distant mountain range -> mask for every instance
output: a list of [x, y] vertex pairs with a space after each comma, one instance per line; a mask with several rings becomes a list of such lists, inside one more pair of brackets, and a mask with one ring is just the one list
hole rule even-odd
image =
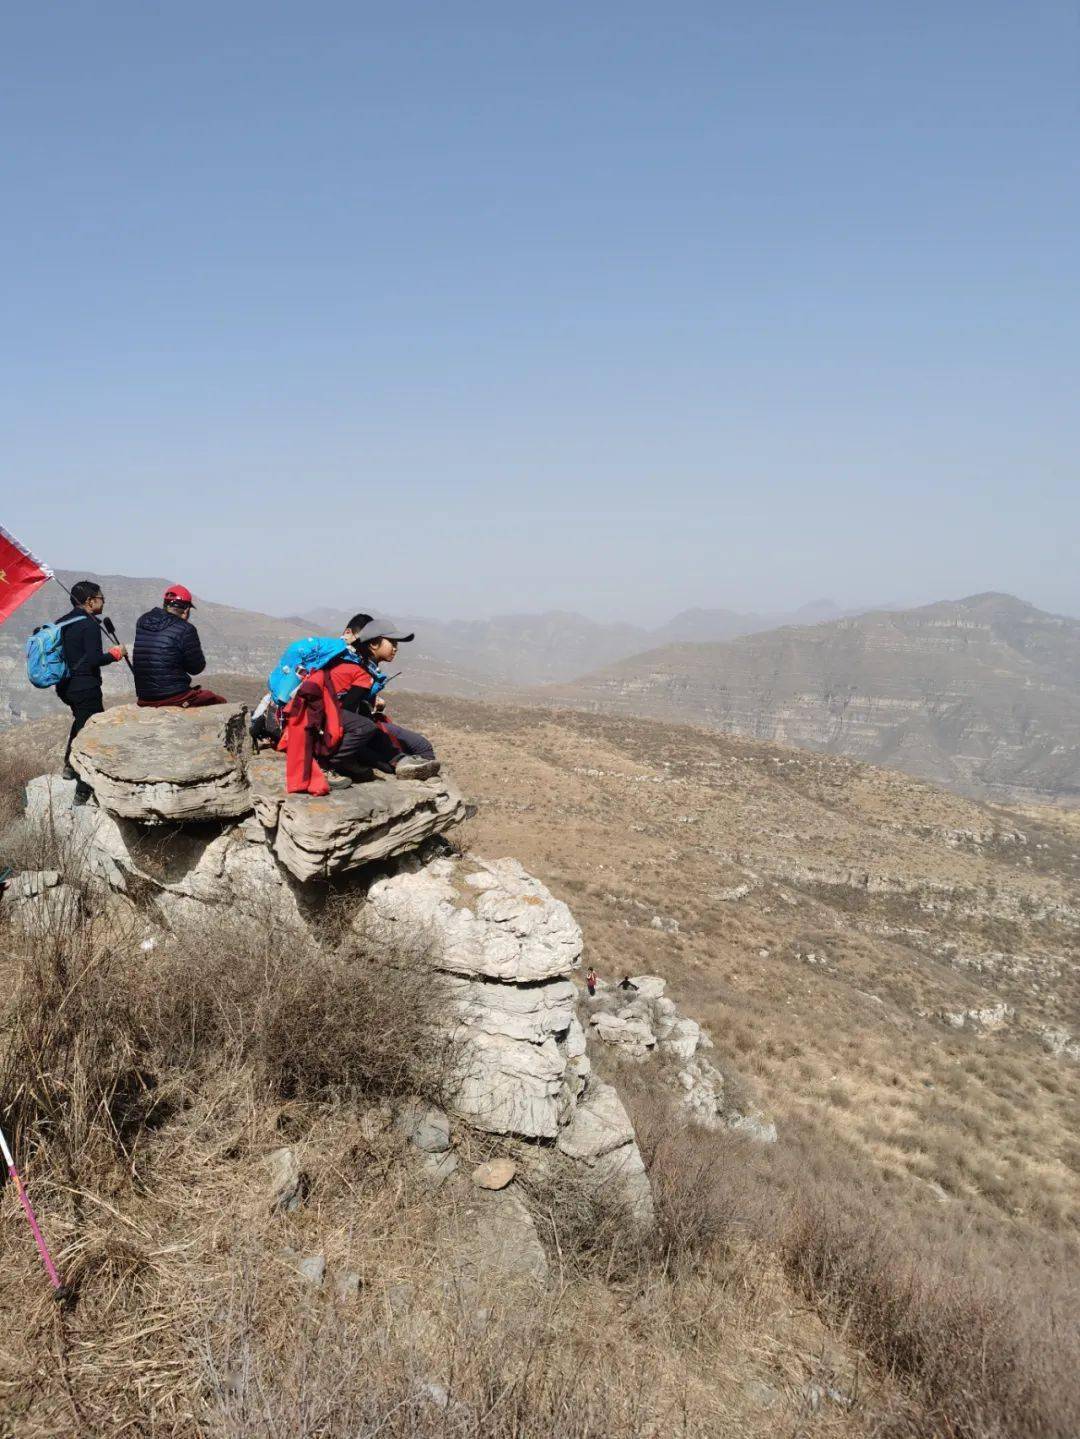
[[[494, 696], [539, 683], [569, 679], [643, 650], [681, 639], [718, 639], [757, 631], [793, 618], [701, 609], [687, 611], [657, 629], [595, 622], [582, 615], [558, 612], [501, 616], [481, 621], [441, 621], [403, 616], [399, 623], [417, 633], [417, 641], [399, 656], [405, 684], [416, 690], [467, 697]], [[349, 615], [340, 609], [322, 608], [282, 619], [197, 598], [194, 620], [199, 629], [210, 673], [266, 676], [289, 641], [307, 633], [338, 633]], [[0, 727], [56, 711], [55, 695], [30, 688], [24, 677], [23, 652], [24, 639], [35, 626], [60, 615], [69, 606], [58, 585], [48, 583], [0, 629]], [[130, 643], [138, 615], [159, 602], [168, 582], [160, 577], [141, 578], [98, 576], [106, 595], [106, 609], [122, 638]], [[130, 678], [124, 669], [105, 670], [106, 692], [118, 695], [130, 691]], [[836, 615], [836, 606], [825, 599], [796, 612], [801, 619]], [[59, 570], [56, 577], [68, 588], [83, 575]]]
[[990, 593], [904, 611], [878, 611], [812, 626], [786, 627], [728, 642], [669, 645], [614, 663], [572, 683], [534, 691], [535, 698], [580, 708], [652, 716], [854, 757], [905, 771], [975, 796], [1038, 801], [1051, 798], [1080, 804], [1080, 621], [1043, 612], [1012, 596]]
[[[420, 615], [393, 616], [406, 631], [415, 631], [417, 639], [403, 659], [410, 687], [468, 697], [576, 677], [641, 652], [680, 642], [727, 640], [788, 624], [809, 624], [847, 614], [829, 600], [818, 600], [792, 613], [767, 614], [743, 613], [725, 609], [689, 609], [654, 629], [626, 623], [603, 623], [574, 612], [551, 611], [538, 614], [509, 614], [478, 621], [443, 621]], [[322, 607], [303, 613], [295, 622], [328, 632], [336, 631], [345, 618], [340, 611]]]

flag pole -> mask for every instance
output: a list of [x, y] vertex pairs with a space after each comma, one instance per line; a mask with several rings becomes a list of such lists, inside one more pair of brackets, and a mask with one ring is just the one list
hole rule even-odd
[[9, 1175], [15, 1186], [17, 1194], [28, 1221], [38, 1250], [54, 1293], [54, 1298], [59, 1300], [67, 1297], [67, 1291], [60, 1278], [28, 1198], [12, 1154], [2, 1130], [0, 1128], [0, 1147]]

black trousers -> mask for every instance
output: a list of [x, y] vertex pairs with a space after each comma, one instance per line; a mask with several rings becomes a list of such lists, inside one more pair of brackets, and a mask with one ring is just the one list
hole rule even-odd
[[400, 752], [393, 742], [370, 717], [344, 708], [341, 715], [344, 734], [338, 749], [329, 763], [332, 768], [373, 767], [385, 771], [391, 771], [394, 763], [399, 758]]
[[[73, 719], [68, 738], [64, 759], [64, 766], [69, 765], [72, 746], [75, 738], [91, 717], [104, 711], [102, 690], [99, 685], [91, 689], [78, 690], [74, 692], [68, 689], [62, 694], [57, 690], [59, 696], [72, 712]], [[77, 785], [77, 792], [85, 795], [91, 793], [90, 786], [80, 779]]]

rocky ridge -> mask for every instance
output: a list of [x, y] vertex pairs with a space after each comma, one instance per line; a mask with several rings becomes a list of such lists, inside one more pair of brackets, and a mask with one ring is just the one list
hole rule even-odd
[[598, 981], [596, 995], [587, 1001], [589, 1027], [601, 1042], [612, 1047], [620, 1057], [638, 1062], [658, 1059], [663, 1075], [688, 1118], [707, 1128], [727, 1128], [764, 1143], [776, 1143], [777, 1127], [756, 1108], [736, 1099], [724, 1074], [705, 1054], [715, 1048], [713, 1038], [696, 1020], [679, 1014], [676, 1003], [665, 994], [666, 981], [659, 976], [638, 974], [619, 982]]
[[1080, 803], [1080, 727], [1077, 720], [1080, 685], [1080, 621], [1043, 612], [1008, 595], [985, 594], [904, 611], [881, 611], [815, 625], [782, 628], [724, 643], [680, 644], [634, 656], [576, 680], [569, 687], [534, 691], [534, 695], [577, 708], [663, 718], [873, 762], [945, 785], [960, 793], [1005, 801]]

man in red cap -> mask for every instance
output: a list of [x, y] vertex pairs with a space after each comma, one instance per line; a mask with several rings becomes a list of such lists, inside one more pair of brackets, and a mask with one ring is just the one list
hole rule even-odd
[[144, 707], [197, 707], [227, 702], [225, 697], [192, 684], [191, 677], [202, 672], [206, 665], [197, 630], [188, 619], [194, 606], [192, 594], [184, 585], [175, 584], [166, 589], [161, 605], [143, 614], [137, 621], [132, 656], [132, 662], [138, 705]]

